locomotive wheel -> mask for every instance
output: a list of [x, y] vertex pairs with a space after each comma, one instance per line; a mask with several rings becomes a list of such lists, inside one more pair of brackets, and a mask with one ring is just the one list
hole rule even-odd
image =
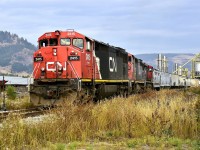
[[116, 94], [120, 97], [125, 98], [129, 97], [128, 96], [128, 90], [122, 89]]
[[73, 102], [76, 104], [86, 104], [90, 102], [93, 102], [93, 96], [90, 91], [89, 89], [82, 89], [81, 91], [77, 91], [77, 97], [75, 101]]
[[124, 90], [124, 96], [122, 97], [127, 98], [128, 98], [128, 91], [126, 90]]

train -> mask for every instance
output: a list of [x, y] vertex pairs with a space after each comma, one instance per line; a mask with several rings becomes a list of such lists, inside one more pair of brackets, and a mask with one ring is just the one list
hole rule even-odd
[[75, 101], [82, 103], [86, 103], [90, 101], [98, 101], [102, 99], [118, 95], [126, 97], [131, 94], [143, 92], [147, 89], [154, 89], [158, 90], [165, 87], [170, 88], [178, 88], [183, 87], [198, 86], [199, 80], [163, 72], [144, 62], [122, 48], [113, 46], [108, 44], [91, 38], [73, 30], [68, 30], [64, 31], [56, 30], [57, 31], [45, 33], [38, 38], [38, 50], [35, 51], [33, 55], [33, 76], [34, 82], [30, 86], [30, 99], [33, 104], [38, 106], [43, 105], [56, 105], [68, 99], [72, 93], [75, 93]]

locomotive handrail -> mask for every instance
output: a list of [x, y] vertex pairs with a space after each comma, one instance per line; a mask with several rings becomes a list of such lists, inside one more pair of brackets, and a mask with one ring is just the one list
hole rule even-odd
[[78, 80], [77, 87], [78, 85], [78, 91], [81, 91], [81, 81], [72, 63], [68, 61], [67, 62], [70, 66], [73, 72], [76, 76], [76, 77]]
[[80, 79], [73, 65], [74, 64], [70, 64], [72, 63], [68, 61], [67, 62], [70, 66], [74, 74], [75, 76], [76, 74], [76, 77], [79, 81]]
[[[36, 66], [37, 68], [36, 73], [37, 75], [37, 72], [40, 66], [41, 62], [38, 64], [37, 64], [33, 71], [34, 73]], [[39, 65], [39, 66], [38, 67], [38, 65]], [[33, 74], [33, 73], [32, 72], [32, 74]], [[35, 76], [34, 77], [35, 79]]]
[[[33, 71], [28, 81], [28, 91], [30, 91], [31, 78], [36, 78], [34, 77], [36, 76], [33, 77], [33, 74], [36, 68], [37, 68], [36, 75], [37, 73], [37, 72], [40, 66], [41, 62], [37, 64], [33, 70]], [[38, 65], [39, 65], [39, 66], [38, 67]]]

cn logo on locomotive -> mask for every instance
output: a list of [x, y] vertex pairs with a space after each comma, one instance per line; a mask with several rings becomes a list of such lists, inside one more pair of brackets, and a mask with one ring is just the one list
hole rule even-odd
[[110, 72], [117, 72], [117, 65], [116, 61], [114, 57], [109, 57], [109, 68]]
[[[46, 65], [46, 70], [49, 71], [56, 71], [56, 68], [60, 68], [58, 67], [63, 68], [64, 71], [66, 71], [66, 63], [65, 61], [64, 66], [59, 62], [47, 62]], [[52, 68], [52, 66], [53, 66], [53, 67]]]

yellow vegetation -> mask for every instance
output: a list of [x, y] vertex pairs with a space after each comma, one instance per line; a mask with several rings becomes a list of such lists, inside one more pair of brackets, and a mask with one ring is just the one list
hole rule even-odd
[[44, 119], [42, 122], [32, 123], [23, 122], [20, 118], [12, 118], [12, 116], [5, 121], [0, 129], [0, 144], [1, 148], [21, 149], [49, 147], [53, 149], [59, 148], [64, 149], [68, 146], [69, 149], [77, 146], [77, 144], [73, 145], [67, 143], [78, 141], [88, 143], [88, 141], [99, 142], [99, 141], [114, 142], [115, 148], [117, 143], [121, 143], [120, 146], [127, 148], [140, 146], [144, 145], [156, 147], [166, 147], [181, 146], [180, 144], [182, 140], [191, 141], [186, 143], [186, 146], [198, 148], [200, 143], [198, 143], [199, 138], [199, 109], [198, 105], [200, 100], [198, 95], [188, 91], [186, 92], [175, 90], [163, 90], [159, 92], [153, 91], [144, 94], [134, 95], [126, 99], [118, 97], [111, 100], [106, 100], [96, 104], [91, 104], [80, 106], [69, 103], [65, 103], [61, 108], [52, 111], [48, 119]]

